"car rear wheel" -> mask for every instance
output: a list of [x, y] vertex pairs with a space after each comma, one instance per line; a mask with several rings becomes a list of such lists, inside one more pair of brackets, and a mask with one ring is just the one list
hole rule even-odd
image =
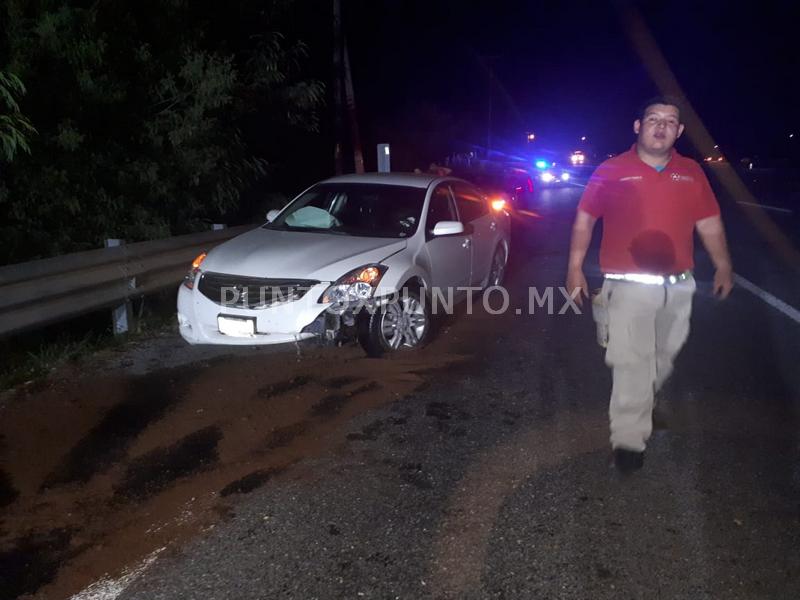
[[385, 304], [366, 318], [366, 322], [359, 336], [359, 341], [369, 356], [379, 357], [389, 352], [418, 349], [426, 343], [430, 335], [432, 324], [430, 310], [417, 291], [404, 290], [398, 297]]
[[502, 286], [505, 276], [506, 264], [507, 262], [505, 253], [502, 248], [498, 246], [496, 249], [492, 259], [489, 275], [487, 279], [487, 287]]

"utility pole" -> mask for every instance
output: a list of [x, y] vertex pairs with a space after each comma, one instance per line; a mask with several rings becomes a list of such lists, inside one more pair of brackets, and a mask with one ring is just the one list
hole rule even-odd
[[492, 137], [492, 110], [494, 79], [494, 72], [489, 64], [489, 88], [488, 92], [489, 96], [488, 101], [488, 118], [487, 129], [486, 158], [488, 158], [491, 151]]
[[343, 174], [344, 166], [342, 147], [345, 134], [344, 112], [343, 99], [346, 106], [350, 137], [354, 158], [354, 169], [356, 173], [364, 173], [364, 162], [359, 131], [348, 49], [345, 37], [342, 32], [341, 0], [334, 0], [333, 5], [334, 37], [334, 100], [335, 122], [335, 146], [334, 150], [335, 168], [336, 175]]
[[479, 55], [478, 58], [479, 63], [486, 72], [489, 80], [488, 91], [488, 104], [487, 125], [486, 148], [486, 157], [488, 158], [491, 151], [492, 141], [493, 100], [493, 92], [495, 85], [495, 76], [491, 61], [501, 57], [498, 55]]
[[344, 39], [344, 61], [345, 89], [346, 103], [348, 111], [351, 139], [354, 155], [354, 164], [355, 172], [359, 174], [364, 173], [364, 163], [359, 131], [351, 73], [348, 48], [346, 38]]
[[342, 59], [343, 53], [342, 44], [341, 21], [341, 0], [333, 0], [333, 13], [334, 47], [333, 59], [334, 81], [333, 91], [334, 99], [334, 120], [335, 124], [334, 139], [334, 152], [335, 172], [338, 176], [343, 173], [342, 144], [343, 133], [344, 129], [342, 99]]

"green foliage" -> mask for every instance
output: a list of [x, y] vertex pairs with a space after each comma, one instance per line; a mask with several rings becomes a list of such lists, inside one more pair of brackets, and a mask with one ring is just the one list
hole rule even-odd
[[[288, 2], [272, 3], [273, 12], [258, 0], [231, 0], [222, 11], [179, 0], [84, 2], [77, 0], [7, 0], [0, 16], [8, 25], [0, 35], [0, 54], [9, 58], [0, 76], [0, 157], [12, 162], [0, 169], [0, 211], [7, 215], [0, 224], [0, 264], [101, 246], [104, 238], [115, 237], [134, 241], [197, 230], [238, 209], [243, 195], [260, 179], [271, 177], [280, 164], [280, 137], [272, 133], [316, 131], [325, 91], [322, 83], [306, 75], [310, 55], [306, 44], [274, 31]], [[22, 111], [36, 124], [36, 132]]]
[[26, 91], [24, 84], [18, 77], [12, 73], [0, 71], [0, 110], [4, 111], [0, 113], [0, 160], [11, 162], [19, 151], [30, 153], [28, 142], [28, 136], [37, 133], [27, 118], [22, 115], [15, 97], [24, 95]]

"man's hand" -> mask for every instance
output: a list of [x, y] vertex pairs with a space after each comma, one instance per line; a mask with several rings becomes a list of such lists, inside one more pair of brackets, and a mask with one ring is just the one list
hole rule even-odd
[[582, 266], [591, 240], [593, 227], [597, 219], [585, 211], [578, 209], [572, 230], [566, 287], [568, 292], [578, 306], [583, 306], [583, 297], [589, 298], [588, 284], [584, 275]]
[[581, 307], [583, 306], [583, 298], [589, 298], [588, 289], [588, 284], [583, 272], [581, 269], [569, 269], [566, 284], [567, 291], [574, 300], [577, 305]]
[[713, 293], [722, 300], [726, 299], [734, 286], [732, 270], [728, 267], [721, 268], [718, 268], [715, 272], [713, 284]]
[[716, 269], [714, 277], [713, 288], [713, 293], [721, 299], [727, 298], [733, 287], [733, 273], [723, 224], [719, 214], [701, 220], [696, 223], [698, 233], [709, 254]]

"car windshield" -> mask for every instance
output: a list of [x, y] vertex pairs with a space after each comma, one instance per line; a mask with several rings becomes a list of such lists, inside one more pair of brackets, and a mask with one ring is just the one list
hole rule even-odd
[[314, 186], [299, 197], [274, 221], [263, 227], [270, 229], [305, 231], [369, 237], [405, 238], [414, 235], [419, 223], [426, 191], [422, 188], [381, 184], [368, 184], [350, 183], [346, 184], [327, 183]]

